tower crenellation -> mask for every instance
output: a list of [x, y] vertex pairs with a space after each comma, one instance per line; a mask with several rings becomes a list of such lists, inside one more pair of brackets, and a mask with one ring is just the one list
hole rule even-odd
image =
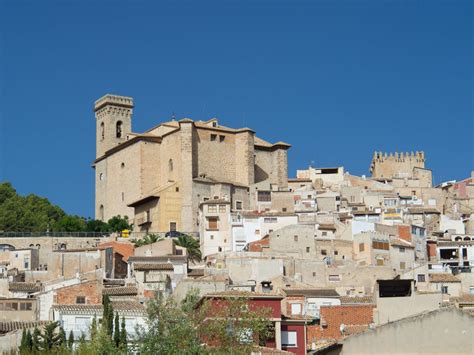
[[129, 97], [108, 94], [95, 101], [94, 109], [96, 120], [96, 156], [97, 158], [105, 154], [106, 151], [126, 141], [126, 135], [131, 132], [132, 127], [131, 124], [134, 104], [133, 103], [133, 98]]
[[420, 168], [425, 168], [425, 156], [423, 151], [409, 152], [380, 152], [374, 152], [370, 168], [370, 171], [373, 177], [380, 178], [405, 177], [411, 177], [415, 167]]

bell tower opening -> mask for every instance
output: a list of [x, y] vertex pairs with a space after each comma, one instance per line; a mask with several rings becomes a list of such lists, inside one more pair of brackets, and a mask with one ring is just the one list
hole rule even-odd
[[107, 94], [95, 102], [94, 110], [96, 118], [96, 158], [103, 156], [105, 152], [118, 145], [125, 142], [127, 133], [132, 132], [132, 117], [134, 105], [133, 102], [133, 98], [129, 97]]

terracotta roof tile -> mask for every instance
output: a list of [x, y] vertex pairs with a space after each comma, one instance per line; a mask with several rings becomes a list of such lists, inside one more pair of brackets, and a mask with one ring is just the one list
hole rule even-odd
[[29, 329], [41, 326], [46, 324], [50, 322], [48, 321], [4, 321], [0, 322], [0, 333], [6, 333], [22, 329]]
[[172, 264], [170, 263], [134, 263], [134, 270], [137, 271], [147, 271], [151, 270], [168, 271], [173, 271], [174, 269]]
[[285, 297], [281, 295], [276, 293], [262, 293], [250, 292], [230, 290], [228, 291], [224, 291], [209, 293], [203, 296], [205, 298], [221, 298], [232, 297], [255, 298], [277, 298], [282, 299]]
[[286, 295], [289, 296], [295, 296], [318, 297], [334, 297], [336, 298], [341, 297], [340, 296], [335, 289], [327, 289], [307, 288], [287, 288], [283, 290]]
[[138, 291], [136, 287], [132, 286], [128, 286], [124, 287], [113, 287], [105, 288], [102, 290], [102, 294], [105, 295], [115, 296], [118, 295], [137, 295]]
[[37, 292], [41, 291], [42, 285], [38, 283], [34, 282], [10, 282], [9, 285], [9, 291], [14, 292], [21, 292], [30, 293]]
[[345, 305], [348, 304], [373, 304], [375, 303], [374, 299], [372, 295], [368, 295], [366, 296], [340, 296], [341, 304]]
[[439, 282], [447, 283], [451, 283], [449, 282], [455, 283], [459, 282], [460, 283], [461, 281], [453, 275], [449, 273], [437, 273], [435, 274], [429, 274], [429, 281], [433, 283], [441, 283]]
[[[69, 305], [53, 305], [51, 309], [65, 313], [101, 313], [103, 310], [103, 305], [91, 304], [73, 304]], [[132, 312], [145, 313], [145, 309], [144, 305], [138, 302], [134, 301], [112, 301], [111, 303], [114, 310], [118, 312]]]

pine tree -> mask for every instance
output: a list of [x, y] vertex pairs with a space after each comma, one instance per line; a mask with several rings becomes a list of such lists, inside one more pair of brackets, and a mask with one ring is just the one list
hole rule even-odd
[[121, 326], [120, 337], [119, 344], [119, 348], [125, 352], [127, 351], [127, 335], [126, 328], [125, 319], [126, 318], [122, 317]]
[[74, 342], [74, 336], [72, 330], [71, 330], [69, 334], [68, 341], [67, 345], [70, 350], [74, 349], [73, 348]]
[[120, 344], [120, 319], [117, 311], [115, 314], [114, 328], [114, 332], [113, 336], [114, 342], [116, 347], [119, 348]]

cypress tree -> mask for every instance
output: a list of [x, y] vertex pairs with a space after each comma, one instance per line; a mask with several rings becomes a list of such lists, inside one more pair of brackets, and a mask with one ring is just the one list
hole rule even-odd
[[71, 330], [69, 334], [68, 341], [67, 345], [70, 350], [74, 349], [73, 348], [74, 340], [74, 336], [72, 330]]
[[108, 295], [105, 295], [103, 299], [103, 314], [102, 323], [106, 330], [108, 335], [112, 337], [113, 331], [113, 322], [114, 318], [113, 309]]
[[113, 336], [114, 342], [116, 347], [119, 348], [120, 344], [120, 319], [117, 311], [115, 314], [114, 328], [114, 332]]
[[20, 350], [20, 354], [27, 352], [27, 343], [26, 345], [27, 339], [27, 333], [25, 328], [23, 328], [20, 347], [19, 350]]
[[38, 328], [36, 327], [35, 327], [33, 332], [32, 339], [32, 346], [31, 350], [35, 353], [39, 351], [41, 347], [41, 334]]
[[91, 340], [94, 340], [96, 338], [97, 334], [97, 320], [95, 315], [94, 317], [91, 324], [90, 331], [91, 336]]
[[122, 318], [121, 324], [120, 339], [119, 344], [120, 342], [119, 348], [126, 352], [127, 346], [127, 336], [125, 320], [124, 315]]
[[64, 328], [61, 326], [59, 330], [59, 335], [58, 344], [60, 347], [67, 348], [67, 343], [66, 334]]
[[32, 350], [33, 344], [33, 340], [32, 335], [29, 329], [26, 334], [26, 348], [27, 352], [31, 352]]

